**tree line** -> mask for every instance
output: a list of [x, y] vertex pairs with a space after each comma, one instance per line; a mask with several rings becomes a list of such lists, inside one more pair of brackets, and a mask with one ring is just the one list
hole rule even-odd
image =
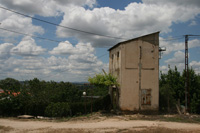
[[[90, 111], [91, 103], [93, 106], [93, 111], [97, 111], [101, 109], [107, 108], [103, 105], [109, 106], [109, 98], [107, 95], [108, 93], [105, 87], [102, 89], [93, 88], [89, 86], [81, 85], [77, 85], [67, 82], [56, 82], [52, 81], [48, 82], [44, 81], [41, 81], [36, 78], [32, 80], [21, 82], [12, 78], [8, 78], [0, 81], [0, 88], [5, 92], [0, 94], [0, 116], [15, 116], [19, 115], [26, 114], [37, 116], [49, 116], [53, 117], [70, 116], [87, 113], [91, 112]], [[89, 93], [86, 95], [91, 95], [92, 91], [94, 95], [98, 94], [101, 98], [95, 100], [85, 99], [83, 96], [83, 91], [87, 91]], [[99, 104], [100, 101], [104, 104]], [[97, 103], [100, 106], [96, 106]], [[88, 110], [85, 110], [85, 106], [86, 108]], [[90, 90], [92, 89], [95, 91]]]
[[[99, 74], [92, 78], [88, 78], [90, 82], [96, 86], [78, 84], [74, 84], [67, 82], [41, 81], [36, 78], [32, 80], [21, 82], [17, 80], [11, 78], [7, 78], [0, 81], [0, 87], [4, 92], [0, 94], [0, 116], [15, 116], [19, 115], [26, 114], [37, 116], [64, 117], [69, 116], [79, 115], [89, 113], [92, 111], [105, 110], [111, 110], [111, 103], [110, 98], [108, 94], [108, 86], [113, 85], [118, 85], [115, 78], [110, 75], [104, 75]], [[160, 112], [171, 113], [177, 112], [176, 105], [179, 104], [184, 107], [185, 103], [185, 70], [181, 74], [176, 67], [173, 69], [169, 69], [168, 73], [160, 73], [159, 86], [159, 108]], [[190, 113], [196, 113], [200, 114], [200, 75], [196, 74], [192, 68], [189, 71], [189, 98], [190, 104], [188, 105]], [[87, 94], [87, 96], [101, 96], [97, 99], [85, 98], [83, 95], [84, 90]]]
[[[185, 96], [185, 75], [186, 73], [184, 69], [182, 73], [180, 73], [177, 69], [177, 67], [173, 68], [175, 69], [169, 69], [169, 71], [165, 74], [164, 74], [161, 72], [159, 83], [160, 89], [159, 93], [160, 93], [159, 99], [160, 105], [160, 111], [168, 112], [171, 113], [176, 111], [176, 105], [180, 104], [183, 108], [185, 105], [185, 101], [186, 103]], [[200, 114], [200, 75], [195, 73], [195, 72], [191, 67], [189, 70], [189, 83], [188, 102], [189, 100], [188, 107], [188, 112], [192, 113], [196, 113]]]

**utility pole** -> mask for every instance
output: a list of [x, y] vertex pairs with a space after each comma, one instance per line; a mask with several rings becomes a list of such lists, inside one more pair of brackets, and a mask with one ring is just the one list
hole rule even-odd
[[185, 35], [185, 108], [187, 113], [189, 111], [188, 106], [189, 101], [188, 97], [189, 93], [189, 77], [188, 62], [188, 35]]
[[190, 110], [190, 95], [189, 80], [189, 76], [188, 61], [188, 41], [190, 36], [196, 37], [194, 36], [199, 37], [200, 35], [185, 35], [185, 108], [188, 113]]

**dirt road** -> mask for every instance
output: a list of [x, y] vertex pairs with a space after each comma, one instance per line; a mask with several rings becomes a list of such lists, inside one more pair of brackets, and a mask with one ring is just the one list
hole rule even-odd
[[144, 133], [152, 133], [156, 132], [160, 133], [179, 133], [177, 132], [186, 133], [200, 133], [200, 124], [183, 123], [171, 122], [152, 121], [136, 120], [130, 120], [115, 118], [101, 118], [93, 120], [85, 120], [87, 119], [81, 120], [82, 119], [76, 120], [70, 120], [66, 122], [51, 121], [29, 120], [7, 119], [0, 118], [0, 132], [20, 133], [24, 133], [28, 132], [31, 133], [35, 132], [50, 133], [75, 132], [95, 132], [99, 133], [108, 132], [120, 132], [127, 133], [125, 132]]

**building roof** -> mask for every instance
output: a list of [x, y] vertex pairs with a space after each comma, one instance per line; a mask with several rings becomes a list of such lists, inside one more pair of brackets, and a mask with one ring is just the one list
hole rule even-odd
[[109, 49], [107, 50], [109, 51], [117, 47], [122, 44], [130, 42], [135, 40], [142, 39], [148, 36], [154, 35], [155, 34], [159, 34], [161, 32], [159, 31], [157, 32], [156, 32], [149, 34], [145, 35], [135, 38], [131, 39], [126, 41], [120, 42]]

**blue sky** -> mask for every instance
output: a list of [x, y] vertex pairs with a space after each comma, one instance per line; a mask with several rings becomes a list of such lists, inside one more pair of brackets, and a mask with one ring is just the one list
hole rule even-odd
[[[119, 42], [134, 38], [143, 35], [155, 32], [160, 31], [160, 47], [166, 47], [167, 51], [163, 53], [160, 63], [160, 71], [164, 72], [168, 72], [168, 64], [172, 68], [177, 66], [180, 73], [184, 68], [184, 35], [189, 34], [200, 35], [200, 0], [194, 0], [136, 0], [67, 0], [0, 0], [0, 69], [0, 80], [9, 77], [21, 80], [28, 80], [36, 77], [42, 80], [46, 80], [78, 82], [83, 82], [87, 81], [88, 77], [97, 73], [101, 73], [103, 68], [108, 71], [109, 54], [107, 50]], [[197, 74], [200, 73], [200, 36], [189, 38], [189, 65], [194, 69]], [[36, 18], [60, 25], [64, 26], [65, 28], [49, 24], [30, 18], [13, 13], [7, 10], [12, 10]], [[26, 36], [14, 33], [12, 31], [30, 35]], [[93, 34], [82, 33], [78, 31], [88, 32]], [[41, 37], [46, 39], [39, 39], [33, 36]], [[80, 31], [71, 30], [70, 27]], [[118, 39], [112, 37], [124, 38]], [[52, 41], [44, 40], [51, 39]]]

